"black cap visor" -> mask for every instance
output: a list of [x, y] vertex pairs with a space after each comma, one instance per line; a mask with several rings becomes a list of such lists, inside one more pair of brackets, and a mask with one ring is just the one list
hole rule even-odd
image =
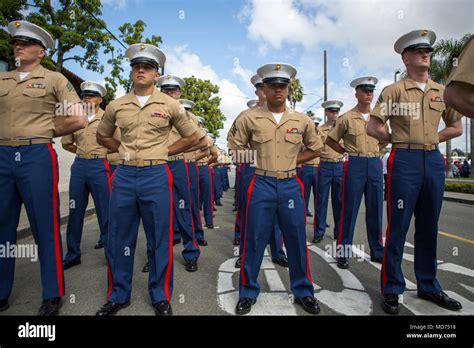
[[287, 85], [290, 83], [290, 79], [281, 77], [270, 77], [268, 78], [264, 78], [263, 81], [264, 84], [283, 84]]
[[433, 49], [431, 45], [427, 43], [419, 43], [417, 44], [411, 45], [405, 48], [404, 49], [402, 53], [402, 54], [407, 51], [412, 51], [418, 49], [420, 49], [424, 48], [429, 50], [429, 52], [433, 52]]
[[46, 49], [46, 48], [40, 40], [33, 38], [25, 36], [15, 36], [11, 38], [10, 43], [11, 44], [13, 45], [16, 41], [26, 42], [27, 43], [40, 45], [42, 48]]
[[136, 58], [135, 58], [130, 61], [130, 65], [133, 66], [140, 63], [148, 65], [156, 69], [158, 69], [159, 65], [156, 61], [150, 58], [144, 57], [138, 57]]

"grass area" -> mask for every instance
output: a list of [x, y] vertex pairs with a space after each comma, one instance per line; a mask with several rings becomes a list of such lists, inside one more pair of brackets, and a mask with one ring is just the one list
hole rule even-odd
[[474, 181], [471, 185], [471, 183], [457, 183], [450, 181], [452, 182], [445, 182], [445, 191], [465, 193], [474, 194]]
[[466, 180], [473, 181], [474, 183], [474, 177], [469, 177], [465, 178], [446, 178], [453, 181], [457, 181], [455, 180], [460, 181]]

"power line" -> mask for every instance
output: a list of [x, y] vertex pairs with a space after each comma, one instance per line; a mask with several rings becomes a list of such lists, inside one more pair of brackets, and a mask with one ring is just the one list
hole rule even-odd
[[124, 49], [128, 49], [127, 48], [101, 21], [92, 13], [86, 8], [85, 7], [82, 1], [83, 0], [77, 0], [77, 2], [83, 10], [84, 10], [101, 26], [111, 35], [113, 39], [119, 43]]

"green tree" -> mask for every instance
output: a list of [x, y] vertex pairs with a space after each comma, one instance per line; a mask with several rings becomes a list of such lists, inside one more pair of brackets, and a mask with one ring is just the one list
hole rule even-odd
[[[105, 78], [106, 86], [108, 92], [105, 100], [109, 100], [113, 99], [119, 85], [122, 86], [127, 93], [131, 90], [132, 84], [129, 74], [125, 74], [125, 67], [128, 63], [125, 58], [125, 50], [121, 47], [116, 48], [116, 46], [111, 39], [106, 44], [105, 54], [110, 54], [111, 58], [107, 62], [111, 67], [111, 73]], [[140, 19], [133, 24], [126, 22], [118, 28], [119, 32], [119, 37], [125, 44], [130, 45], [138, 43], [145, 43], [152, 44], [158, 47], [162, 40], [161, 36], [152, 35], [152, 38], [144, 38], [143, 33], [147, 24]]]
[[[433, 52], [431, 58], [431, 64], [429, 74], [431, 79], [441, 84], [445, 85], [458, 56], [461, 52], [464, 45], [472, 34], [467, 34], [457, 41], [456, 39], [440, 40], [433, 46]], [[446, 142], [446, 177], [452, 177], [452, 163], [451, 156], [452, 152], [451, 147], [451, 139]], [[471, 135], [471, 142], [472, 140], [472, 133]]]
[[[61, 71], [65, 62], [72, 60], [78, 62], [81, 66], [89, 70], [102, 73], [104, 68], [99, 58], [100, 49], [108, 42], [109, 37], [104, 29], [105, 23], [100, 17], [102, 13], [100, 0], [64, 0], [60, 1], [53, 7], [50, 0], [34, 0], [35, 11], [27, 15], [26, 20], [38, 25], [51, 33], [55, 41], [53, 49], [48, 52], [49, 54], [47, 58], [43, 63], [48, 65], [48, 60], [54, 63], [56, 71]], [[76, 50], [82, 48], [81, 53], [72, 54], [72, 50]]]
[[212, 136], [216, 138], [219, 136], [219, 130], [223, 128], [225, 119], [226, 119], [219, 108], [221, 100], [221, 97], [216, 96], [219, 92], [219, 87], [213, 84], [208, 80], [202, 80], [192, 76], [190, 77], [184, 78], [186, 84], [182, 89], [182, 99], [187, 99], [193, 101], [195, 104], [192, 111], [195, 115], [204, 117], [204, 127], [208, 129]]
[[315, 115], [313, 111], [310, 110], [306, 112], [306, 115], [310, 117], [314, 117]]
[[[23, 19], [22, 10], [26, 9], [27, 0], [2, 0], [0, 3], [0, 27], [4, 27], [8, 26], [8, 23], [14, 20], [19, 20]], [[0, 28], [0, 58], [5, 60], [9, 62], [12, 67], [14, 63], [12, 46], [10, 43], [10, 34], [5, 30]]]
[[298, 78], [292, 78], [290, 81], [288, 88], [289, 91], [288, 96], [288, 100], [292, 109], [296, 109], [295, 108], [297, 102], [301, 102], [303, 98], [303, 89]]

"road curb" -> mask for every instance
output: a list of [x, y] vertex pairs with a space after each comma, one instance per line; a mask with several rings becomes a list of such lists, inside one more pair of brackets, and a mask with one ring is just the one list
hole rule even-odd
[[[17, 239], [20, 240], [29, 237], [31, 234], [31, 227], [29, 226], [21, 229], [17, 230]], [[88, 208], [85, 213], [85, 217], [88, 217], [96, 213], [96, 212], [95, 208]], [[69, 215], [63, 215], [60, 220], [60, 224], [61, 226], [67, 223], [68, 221]]]
[[453, 202], [465, 204], [474, 205], [474, 200], [471, 200], [462, 198], [454, 197], [450, 197], [444, 196], [443, 200]]

